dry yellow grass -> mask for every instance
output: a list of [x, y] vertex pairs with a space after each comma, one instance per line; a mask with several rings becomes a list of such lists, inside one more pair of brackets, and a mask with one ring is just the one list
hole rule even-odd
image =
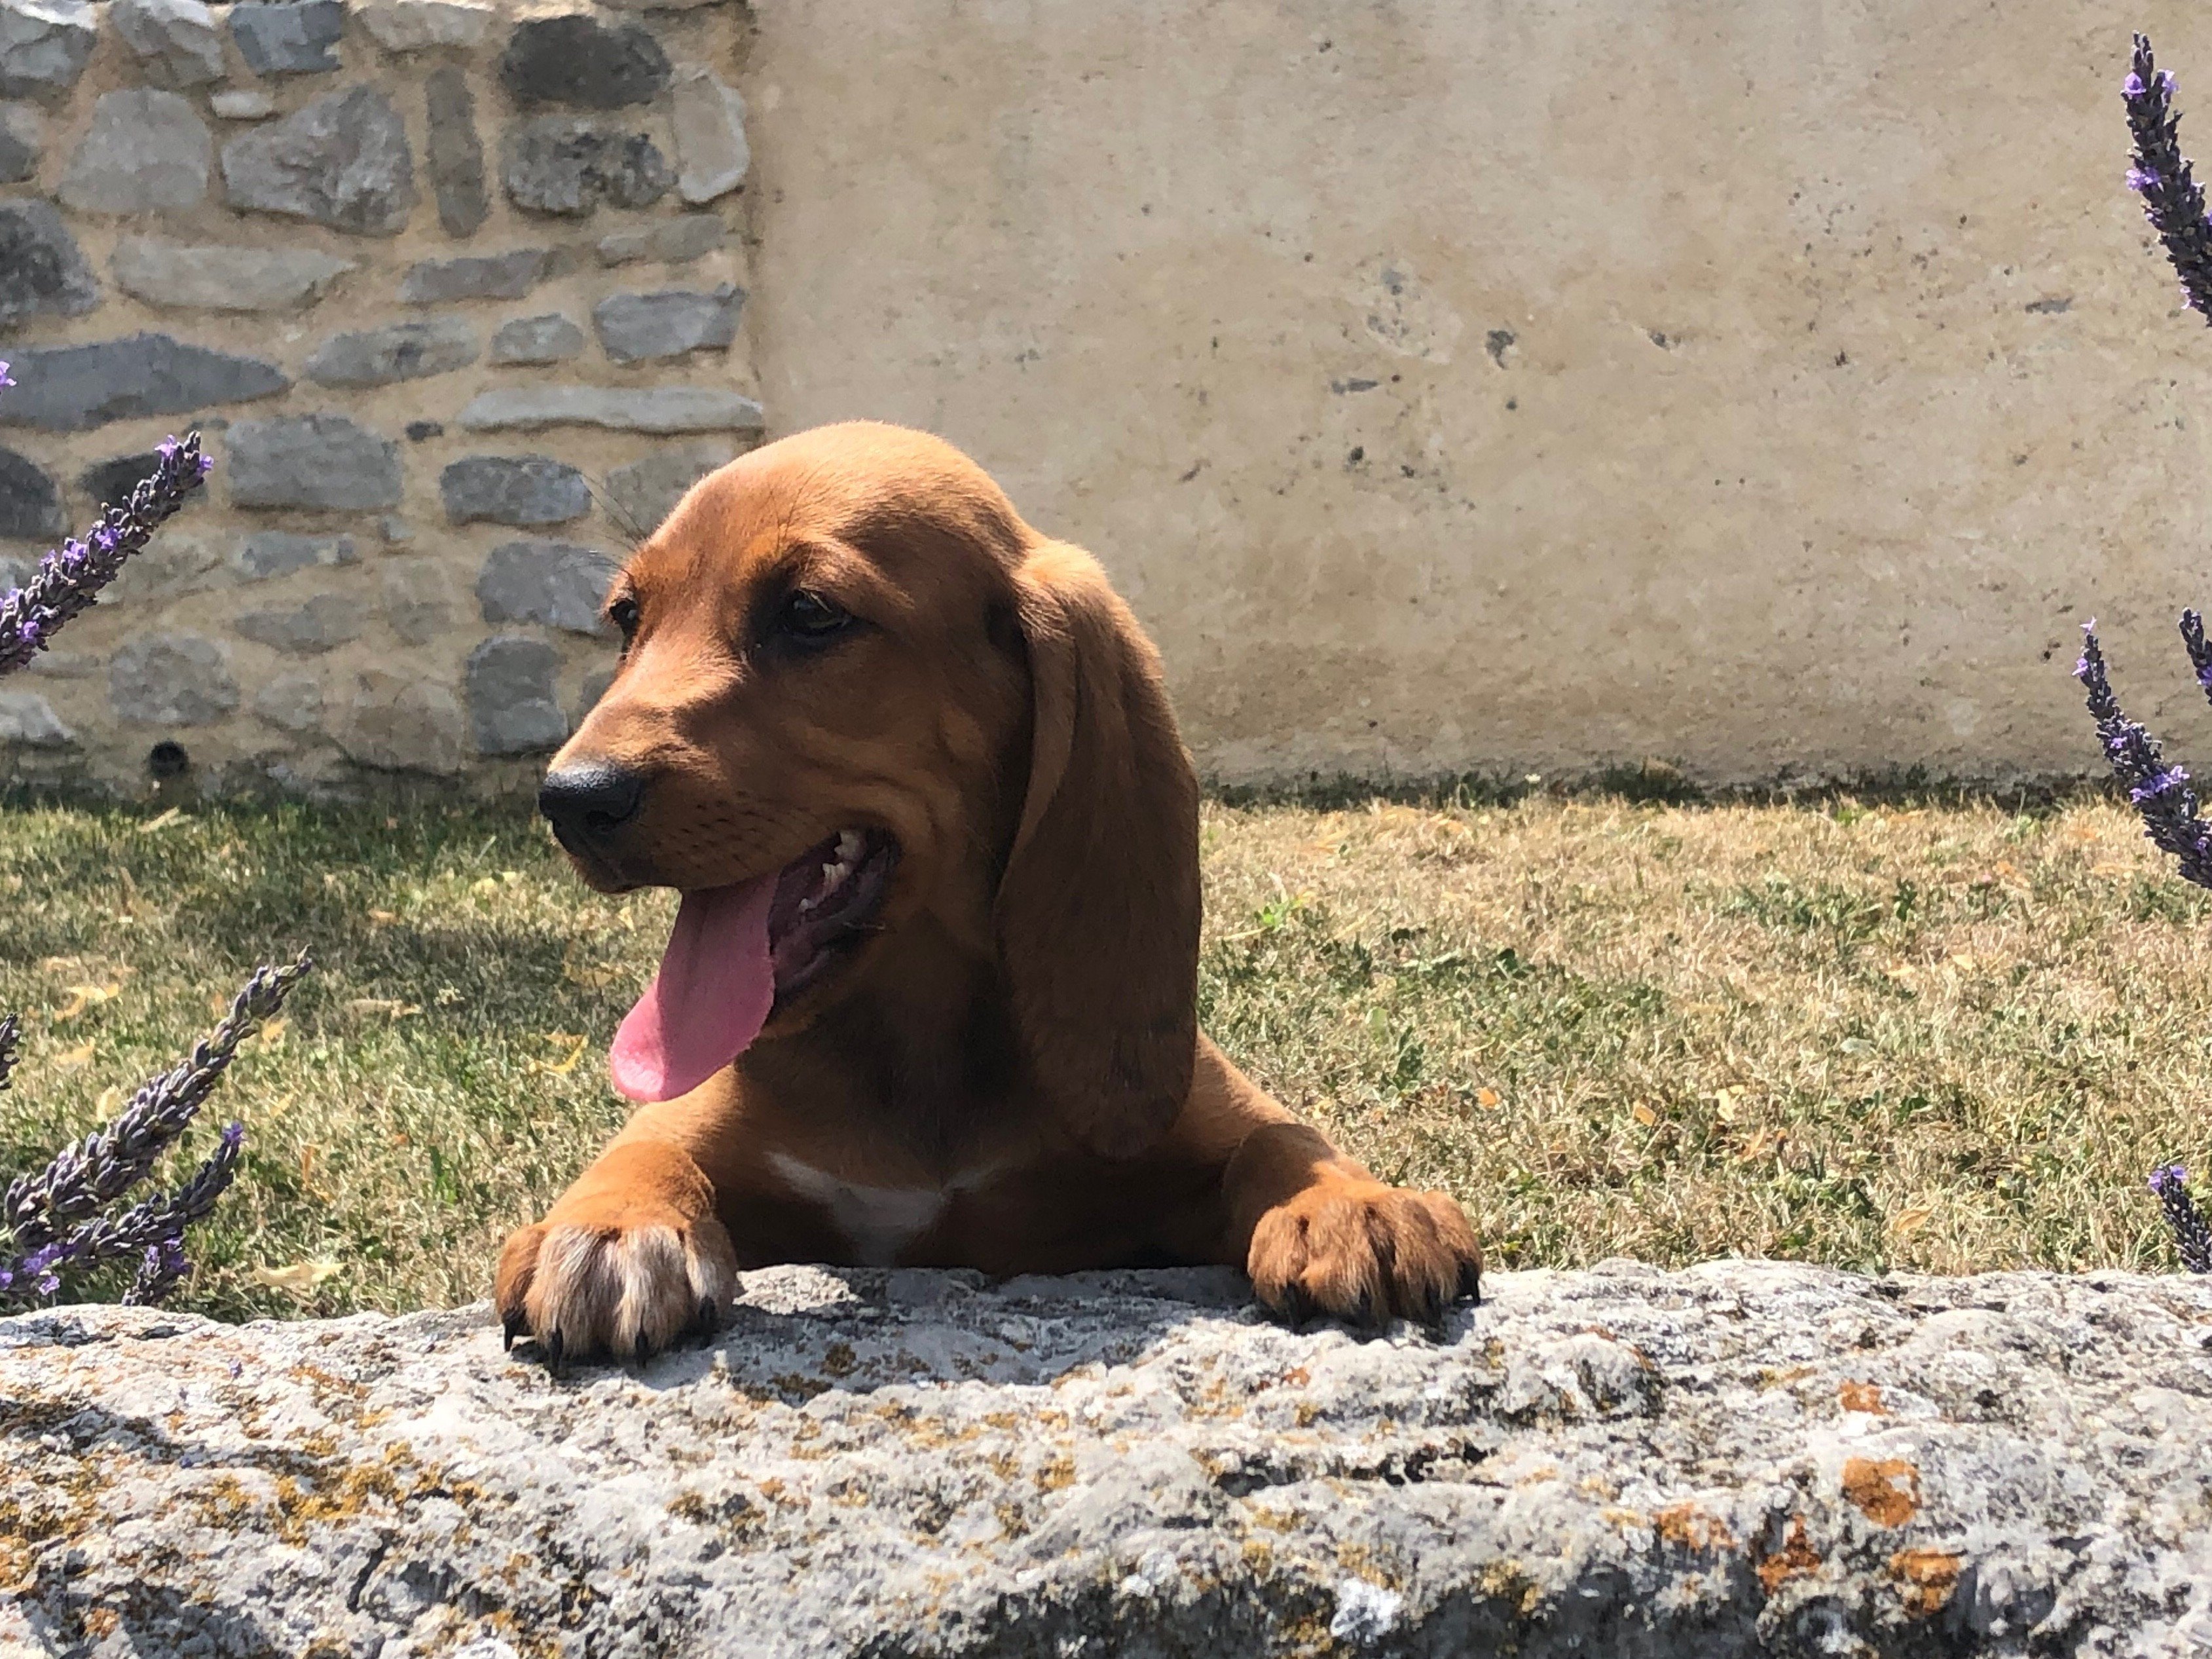
[[[1992, 805], [1701, 808], [1536, 797], [1509, 806], [1207, 806], [1204, 830], [1210, 911], [1201, 988], [1207, 1028], [1269, 1088], [1333, 1130], [1389, 1178], [1448, 1187], [1467, 1201], [1500, 1265], [1576, 1264], [1622, 1253], [1672, 1263], [1733, 1253], [1950, 1272], [2020, 1265], [2169, 1267], [2172, 1251], [2142, 1181], [2152, 1163], [2212, 1152], [2212, 901], [2161, 869], [2121, 810], [2097, 800], [2021, 816]], [[169, 817], [47, 807], [0, 815], [0, 880], [12, 926], [0, 943], [0, 1004], [27, 1016], [21, 1082], [0, 1099], [0, 1169], [27, 1167], [182, 1050], [254, 960], [309, 946], [321, 961], [275, 1037], [247, 1045], [190, 1153], [229, 1115], [248, 1126], [246, 1172], [198, 1241], [204, 1267], [182, 1303], [223, 1314], [406, 1307], [476, 1297], [503, 1231], [542, 1208], [622, 1119], [604, 1078], [605, 1043], [657, 957], [671, 909], [665, 895], [610, 901], [585, 891], [520, 811], [331, 811], [212, 807]]]

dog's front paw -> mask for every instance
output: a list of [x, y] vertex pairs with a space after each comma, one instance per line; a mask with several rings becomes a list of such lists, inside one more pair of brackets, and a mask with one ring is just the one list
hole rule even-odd
[[737, 1290], [737, 1262], [727, 1231], [712, 1215], [696, 1216], [657, 1199], [627, 1200], [604, 1195], [578, 1202], [572, 1193], [545, 1220], [513, 1233], [501, 1251], [494, 1296], [510, 1346], [519, 1335], [530, 1335], [553, 1364], [605, 1355], [639, 1361], [685, 1337], [713, 1331], [723, 1319]]
[[1262, 1216], [1253, 1234], [1247, 1266], [1256, 1293], [1265, 1305], [1297, 1322], [1319, 1315], [1370, 1328], [1401, 1316], [1435, 1325], [1454, 1299], [1479, 1294], [1481, 1249], [1462, 1209], [1448, 1194], [1392, 1188], [1370, 1181], [1331, 1176], [1305, 1188]]

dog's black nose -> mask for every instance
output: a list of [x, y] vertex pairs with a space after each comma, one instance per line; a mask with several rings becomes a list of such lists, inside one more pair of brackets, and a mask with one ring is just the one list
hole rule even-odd
[[563, 767], [547, 775], [538, 795], [539, 811], [551, 823], [558, 839], [573, 851], [601, 845], [638, 814], [646, 780], [634, 770], [605, 762], [587, 762]]

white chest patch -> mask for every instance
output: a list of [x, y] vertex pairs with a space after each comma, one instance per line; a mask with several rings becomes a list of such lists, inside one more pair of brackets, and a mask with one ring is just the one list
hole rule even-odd
[[949, 1201], [950, 1190], [927, 1188], [879, 1188], [850, 1183], [783, 1154], [770, 1152], [768, 1159], [780, 1178], [795, 1193], [823, 1206], [863, 1266], [894, 1267], [902, 1249], [935, 1223]]

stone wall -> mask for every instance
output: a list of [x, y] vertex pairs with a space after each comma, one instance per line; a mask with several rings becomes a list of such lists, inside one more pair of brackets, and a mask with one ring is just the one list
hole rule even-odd
[[20, 384], [0, 396], [0, 555], [14, 554], [10, 574], [126, 489], [163, 434], [198, 424], [217, 463], [210, 489], [0, 702], [0, 733], [14, 775], [142, 791], [155, 776], [345, 793], [382, 775], [463, 775], [491, 786], [523, 778], [596, 695], [612, 659], [595, 611], [614, 554], [655, 524], [692, 479], [758, 441], [763, 422], [739, 343], [746, 294], [744, 107], [733, 87], [748, 42], [744, 11], [713, 0], [650, 10], [451, 0], [310, 0], [207, 6], [196, 0], [0, 0], [0, 350]]

